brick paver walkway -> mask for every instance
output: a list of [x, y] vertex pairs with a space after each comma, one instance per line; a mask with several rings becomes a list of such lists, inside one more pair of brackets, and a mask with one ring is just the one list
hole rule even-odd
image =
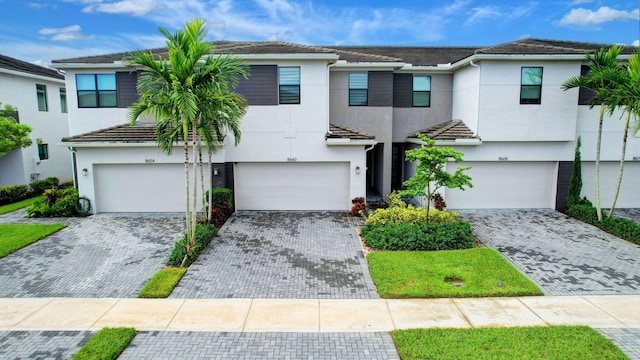
[[179, 238], [183, 228], [183, 218], [146, 215], [96, 215], [85, 218], [53, 219], [26, 219], [13, 214], [0, 218], [1, 223], [39, 223], [62, 222], [70, 226], [0, 260], [0, 297], [135, 297], [147, 280], [163, 267], [175, 241]]
[[460, 211], [461, 216], [472, 223], [474, 233], [479, 240], [489, 247], [496, 249], [520, 270], [531, 278], [541, 288], [545, 295], [630, 294], [640, 294], [640, 246], [618, 238], [553, 210], [528, 210], [468, 210]]
[[84, 331], [0, 331], [0, 359], [24, 360], [31, 359], [70, 359], [91, 337], [96, 332]]
[[377, 298], [377, 293], [370, 276], [353, 223], [358, 220], [341, 213], [323, 212], [236, 212], [227, 222], [218, 235], [187, 273], [170, 297], [177, 298], [314, 298], [318, 299], [335, 298]]

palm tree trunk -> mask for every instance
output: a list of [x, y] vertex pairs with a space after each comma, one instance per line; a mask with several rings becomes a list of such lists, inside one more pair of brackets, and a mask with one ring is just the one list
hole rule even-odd
[[612, 219], [612, 217], [619, 194], [623, 174], [625, 154], [626, 154], [627, 134], [628, 136], [629, 125], [631, 114], [631, 109], [628, 109], [624, 127], [622, 147], [620, 165], [618, 179], [614, 196], [613, 203], [609, 212], [608, 217]]
[[206, 212], [206, 207], [204, 193], [205, 195], [205, 191], [204, 172], [203, 165], [202, 148], [201, 150], [202, 143], [201, 138], [198, 134], [198, 156], [199, 158], [198, 165], [200, 172], [201, 188], [201, 192], [203, 195], [202, 203], [201, 206], [203, 213], [205, 221], [206, 222], [208, 223], [208, 216]]
[[195, 230], [197, 222], [197, 168], [195, 158], [197, 151], [197, 125], [198, 121], [195, 117], [192, 122], [192, 127], [193, 133], [192, 140], [194, 158], [193, 171], [194, 184], [193, 195], [193, 202], [191, 218], [191, 223], [193, 231], [192, 236], [194, 244], [195, 242]]
[[187, 136], [185, 133], [184, 140], [184, 145], [185, 167], [185, 195], [186, 203], [185, 220], [185, 224], [187, 236], [188, 239], [191, 239], [192, 228], [191, 227], [190, 218], [189, 195], [190, 195], [189, 178], [189, 149]]
[[600, 111], [598, 128], [597, 137], [596, 147], [595, 162], [595, 192], [596, 206], [598, 221], [602, 221], [603, 217], [602, 210], [600, 194], [600, 184], [599, 180], [600, 168], [600, 164], [601, 142], [603, 125], [605, 106], [602, 102]]
[[209, 223], [211, 220], [212, 198], [213, 197], [212, 192], [213, 182], [212, 175], [213, 177], [212, 168], [212, 154], [209, 150], [208, 155], [209, 153], [208, 166], [209, 181], [208, 192], [208, 197], [207, 208], [206, 208], [208, 215]]

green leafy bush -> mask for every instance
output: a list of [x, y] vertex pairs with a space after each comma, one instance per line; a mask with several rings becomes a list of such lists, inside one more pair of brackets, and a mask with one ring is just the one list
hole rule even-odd
[[195, 244], [190, 244], [189, 240], [186, 235], [174, 245], [174, 248], [168, 259], [167, 264], [169, 266], [175, 266], [188, 267], [196, 260], [198, 256], [206, 247], [217, 233], [216, 228], [214, 224], [198, 224], [195, 229]]
[[[210, 190], [212, 193], [212, 204], [214, 207], [220, 205], [226, 205], [231, 208], [233, 208], [233, 194], [231, 189], [227, 188], [213, 188]], [[208, 201], [209, 197], [209, 190], [205, 194], [205, 201], [209, 202]]]
[[568, 215], [589, 224], [595, 224], [597, 221], [597, 209], [590, 205], [577, 204], [572, 206], [567, 209], [567, 215]]
[[28, 217], [68, 217], [76, 215], [75, 205], [78, 199], [78, 193], [75, 188], [57, 189], [52, 189], [44, 190], [44, 200], [38, 200], [31, 205], [27, 210]]
[[397, 222], [399, 223], [369, 223], [360, 230], [364, 241], [368, 246], [379, 249], [390, 250], [421, 250], [425, 251], [438, 250], [466, 249], [473, 247], [473, 238], [470, 223], [460, 220], [449, 221], [451, 222], [439, 223], [432, 222], [428, 224], [423, 222], [417, 223]]
[[598, 222], [597, 225], [603, 230], [614, 235], [640, 245], [640, 224], [635, 221], [629, 219], [621, 218], [604, 218], [602, 222]]
[[30, 184], [29, 185], [32, 191], [33, 191], [33, 195], [40, 195], [44, 193], [44, 191], [49, 189], [58, 187], [59, 183], [59, 179], [56, 177], [48, 177], [48, 178], [41, 180], [35, 181]]
[[[427, 211], [423, 208], [417, 208], [412, 205], [402, 206], [395, 205], [384, 209], [377, 209], [366, 217], [366, 224], [387, 224], [408, 223], [412, 224], [425, 223]], [[442, 211], [435, 209], [429, 209], [429, 222], [439, 224], [457, 221], [459, 216], [457, 212], [452, 212]]]
[[8, 186], [0, 187], [0, 205], [11, 204], [28, 198], [32, 196], [32, 193], [27, 185], [12, 185]]

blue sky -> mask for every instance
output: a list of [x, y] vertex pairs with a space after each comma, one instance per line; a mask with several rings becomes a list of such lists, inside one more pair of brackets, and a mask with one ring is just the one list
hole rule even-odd
[[549, 0], [527, 1], [481, 0], [346, 1], [292, 0], [16, 0], [0, 0], [0, 54], [44, 65], [56, 59], [161, 47], [165, 44], [158, 30], [159, 26], [172, 30], [182, 26], [185, 21], [197, 17], [207, 19], [210, 40], [276, 40], [316, 45], [428, 45], [432, 46], [493, 45], [525, 37], [637, 45], [640, 37], [639, 0]]

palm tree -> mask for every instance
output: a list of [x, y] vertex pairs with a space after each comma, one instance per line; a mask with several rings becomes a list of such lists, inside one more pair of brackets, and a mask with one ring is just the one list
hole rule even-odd
[[[618, 73], [618, 77], [616, 81], [617, 85], [613, 95], [613, 100], [610, 106], [610, 114], [619, 106], [623, 108], [624, 112], [624, 125], [619, 172], [615, 191], [612, 205], [609, 212], [608, 217], [611, 218], [615, 209], [616, 203], [618, 198], [622, 180], [626, 152], [627, 140], [632, 118], [634, 125], [632, 131], [633, 134], [637, 133], [640, 128], [640, 123], [638, 119], [640, 116], [640, 51], [636, 50], [633, 55], [629, 58], [626, 70]], [[605, 75], [612, 79], [616, 74]]]
[[[174, 145], [182, 141], [185, 158], [185, 190], [186, 206], [185, 217], [187, 236], [191, 243], [195, 245], [195, 227], [197, 220], [197, 185], [195, 159], [193, 166], [193, 175], [194, 189], [191, 193], [189, 170], [189, 136], [192, 141], [192, 152], [195, 156], [200, 147], [200, 139], [204, 142], [210, 154], [216, 151], [228, 129], [233, 133], [236, 146], [241, 138], [239, 122], [245, 111], [246, 103], [241, 96], [230, 91], [236, 86], [240, 76], [247, 78], [247, 73], [241, 59], [231, 55], [212, 57], [213, 49], [212, 45], [204, 40], [207, 33], [202, 19], [196, 19], [186, 23], [185, 27], [172, 34], [164, 28], [159, 30], [167, 39], [168, 58], [154, 56], [151, 52], [137, 51], [131, 53], [128, 62], [132, 65], [142, 67], [143, 71], [137, 85], [140, 98], [132, 105], [129, 117], [133, 125], [144, 112], [154, 116], [156, 120], [156, 132], [158, 145], [166, 154], [171, 154]], [[190, 195], [193, 195], [193, 206], [189, 205]]]
[[607, 50], [601, 49], [597, 52], [593, 54], [586, 54], [586, 58], [589, 63], [589, 70], [586, 75], [576, 76], [569, 79], [562, 84], [562, 89], [565, 90], [578, 87], [584, 87], [594, 92], [595, 96], [590, 100], [589, 105], [591, 109], [600, 104], [600, 110], [597, 135], [596, 143], [595, 166], [595, 193], [597, 214], [599, 222], [603, 219], [600, 192], [600, 162], [601, 144], [603, 124], [605, 111], [607, 104], [611, 100], [612, 82], [602, 75], [611, 71], [616, 71], [621, 69], [621, 65], [616, 61], [623, 48], [614, 45]]

